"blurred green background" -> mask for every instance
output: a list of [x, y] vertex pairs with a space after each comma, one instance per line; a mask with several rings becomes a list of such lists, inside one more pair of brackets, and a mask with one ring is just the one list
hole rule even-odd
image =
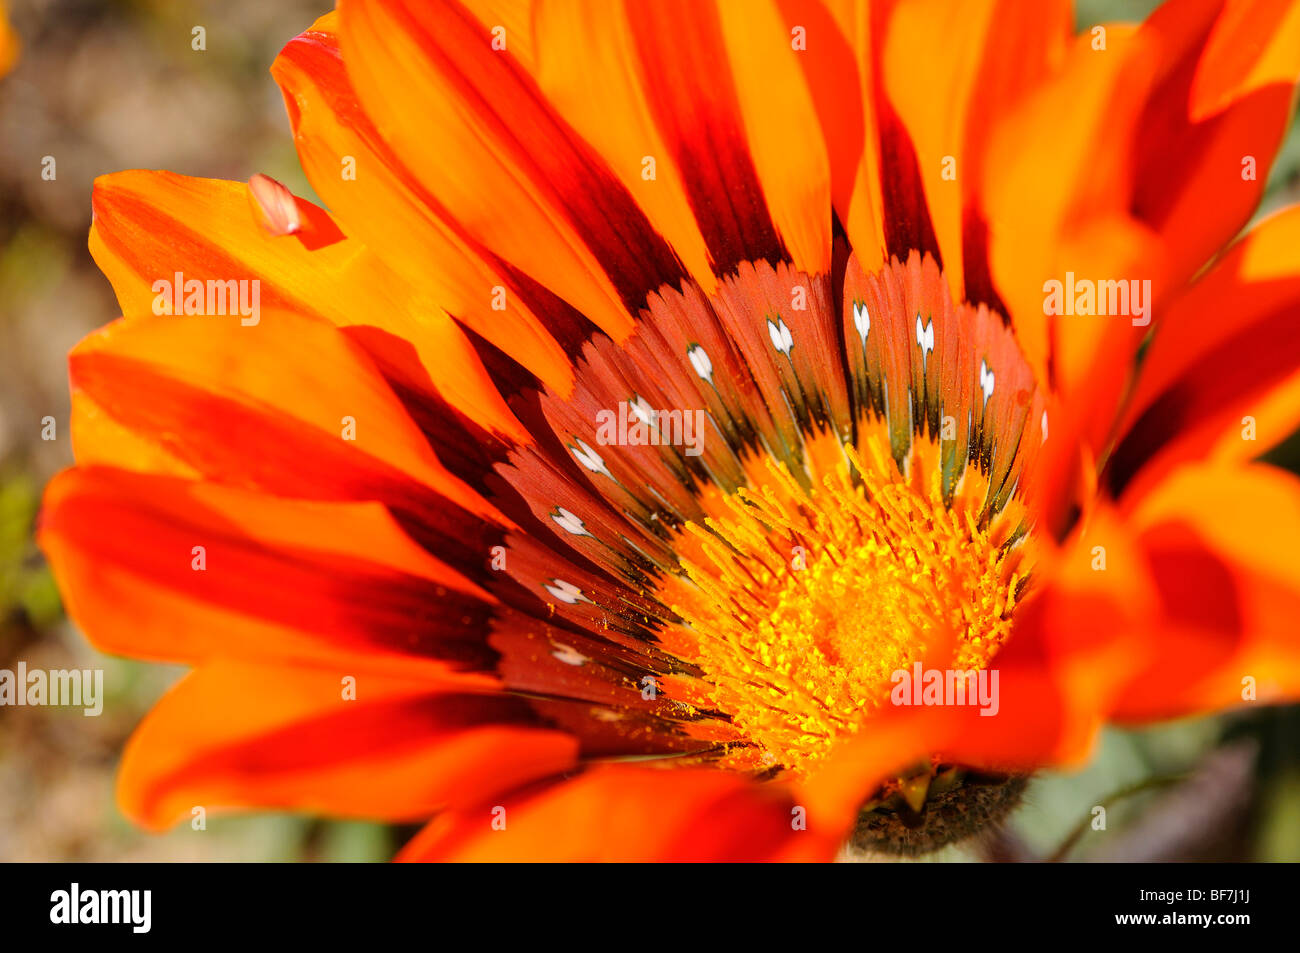
[[[128, 168], [163, 168], [191, 175], [246, 180], [255, 172], [266, 172], [300, 195], [313, 196], [298, 166], [279, 93], [266, 70], [281, 46], [327, 8], [328, 0], [10, 0], [11, 18], [23, 42], [22, 60], [0, 84], [0, 667], [104, 668], [107, 698], [102, 717], [56, 708], [0, 707], [0, 860], [383, 860], [407, 834], [384, 826], [271, 814], [209, 818], [205, 832], [182, 828], [162, 836], [138, 832], [121, 817], [112, 798], [116, 763], [129, 732], [181, 670], [105, 657], [91, 649], [64, 617], [56, 589], [31, 537], [42, 486], [53, 473], [70, 463], [65, 353], [85, 334], [118, 316], [111, 289], [86, 252], [91, 183], [96, 175]], [[1107, 730], [1094, 762], [1081, 774], [1037, 777], [1005, 835], [979, 852], [952, 848], [932, 860], [1015, 859], [1056, 855], [1077, 859], [1231, 859], [1300, 860], [1300, 708], [1258, 710], [1178, 723], [1138, 733]], [[1300, 130], [1295, 126], [1274, 169], [1262, 213], [1300, 200]], [[1144, 17], [1156, 3], [1084, 0], [1076, 4], [1079, 25]], [[1293, 440], [1272, 455], [1282, 465], [1300, 465], [1300, 441]], [[1089, 829], [1094, 805], [1108, 805], [1107, 831]], [[41, 440], [41, 419], [48, 415], [58, 420], [58, 440]], [[191, 50], [191, 28], [206, 27], [207, 51]], [[48, 154], [57, 160], [57, 180], [42, 180], [41, 161]]]

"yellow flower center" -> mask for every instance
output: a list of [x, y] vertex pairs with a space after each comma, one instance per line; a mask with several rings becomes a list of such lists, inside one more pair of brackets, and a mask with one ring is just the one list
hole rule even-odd
[[881, 428], [861, 440], [862, 450], [822, 446], [806, 486], [770, 459], [752, 467], [751, 488], [713, 499], [706, 525], [688, 524], [680, 544], [689, 584], [679, 579], [671, 585], [670, 605], [684, 620], [696, 642], [694, 657], [712, 687], [708, 698], [762, 754], [761, 761], [806, 773], [840, 739], [858, 730], [872, 711], [889, 702], [893, 674], [947, 647], [956, 670], [978, 670], [986, 666], [1010, 633], [1012, 613], [1032, 563], [1023, 531], [1023, 507], [1015, 498], [997, 514], [984, 513], [987, 483], [978, 469], [970, 466], [949, 501], [944, 499], [939, 476], [939, 444], [918, 436], [903, 474], [888, 452], [888, 436]]

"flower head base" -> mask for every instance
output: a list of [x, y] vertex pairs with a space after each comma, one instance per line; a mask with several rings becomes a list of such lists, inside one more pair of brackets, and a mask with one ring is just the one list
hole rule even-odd
[[1028, 778], [966, 771], [958, 766], [928, 766], [893, 781], [863, 806], [849, 842], [851, 848], [869, 855], [876, 853], [910, 856], [925, 854], [971, 837], [991, 835], [1021, 800]]

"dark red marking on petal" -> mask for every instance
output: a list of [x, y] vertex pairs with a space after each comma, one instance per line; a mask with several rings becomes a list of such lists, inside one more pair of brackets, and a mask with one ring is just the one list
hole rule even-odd
[[904, 125], [890, 104], [882, 98], [879, 102], [881, 138], [881, 174], [885, 224], [886, 249], [889, 255], [904, 261], [912, 251], [928, 254], [942, 267], [942, 257], [932, 222], [914, 146]]
[[972, 304], [985, 304], [992, 311], [1000, 315], [1004, 321], [1008, 321], [1009, 311], [996, 289], [992, 275], [988, 251], [988, 224], [977, 208], [967, 206], [963, 214], [963, 253], [965, 292], [965, 300]]
[[[223, 528], [224, 518], [193, 501], [181, 508], [170, 495], [184, 480], [122, 472], [137, 490], [130, 495], [111, 491], [111, 483], [96, 491], [83, 491], [65, 498], [48, 528], [104, 566], [110, 566], [195, 601], [299, 630], [338, 650], [380, 649], [447, 661], [465, 669], [490, 669], [496, 657], [485, 641], [492, 607], [481, 599], [428, 580], [356, 558], [286, 546], [269, 547], [234, 525]], [[191, 567], [191, 548], [197, 544], [205, 548], [205, 571], [197, 573]], [[150, 483], [158, 487], [156, 500], [148, 500], [143, 493]]]
[[1262, 396], [1292, 373], [1300, 362], [1300, 335], [1296, 334], [1296, 317], [1293, 310], [1283, 309], [1263, 320], [1256, 321], [1227, 339], [1185, 371], [1178, 380], [1143, 412], [1108, 459], [1103, 480], [1114, 496], [1120, 495], [1147, 463], [1180, 438], [1207, 441], [1219, 436], [1213, 424], [1236, 425], [1236, 410], [1244, 403]]
[[456, 85], [466, 105], [528, 174], [532, 187], [547, 195], [580, 234], [633, 315], [648, 293], [663, 284], [677, 284], [686, 274], [677, 258], [606, 164], [551, 107], [535, 83], [509, 54], [493, 50], [485, 41], [483, 25], [458, 2], [438, 2], [436, 11], [397, 4], [410, 36], [417, 40], [431, 63]]
[[658, 127], [681, 170], [688, 197], [717, 274], [727, 275], [743, 262], [763, 260], [774, 266], [789, 257], [776, 231], [748, 149], [733, 81], [725, 66], [728, 61], [718, 13], [711, 6], [683, 0], [629, 4], [628, 12], [637, 45], [650, 107]]
[[118, 422], [159, 442], [172, 454], [203, 473], [231, 485], [262, 490], [301, 499], [378, 501], [387, 504], [400, 521], [420, 532], [420, 542], [460, 570], [476, 575], [483, 570], [474, 550], [485, 551], [501, 531], [346, 440], [265, 406], [255, 407], [170, 377], [151, 364], [105, 352], [73, 354], [68, 361], [71, 385], [84, 390]]

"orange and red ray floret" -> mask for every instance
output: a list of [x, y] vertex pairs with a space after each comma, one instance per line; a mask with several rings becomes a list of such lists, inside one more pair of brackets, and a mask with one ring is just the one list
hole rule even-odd
[[293, 235], [273, 235], [257, 221], [257, 206], [247, 187], [237, 183], [185, 177], [163, 172], [125, 172], [97, 178], [92, 199], [91, 253], [112, 284], [123, 315], [130, 319], [152, 315], [157, 297], [153, 284], [160, 279], [172, 282], [178, 272], [184, 280], [258, 280], [261, 307], [318, 317], [340, 327], [371, 328], [369, 341], [381, 333], [398, 342], [374, 353], [380, 368], [394, 386], [420, 395], [445, 394], [481, 425], [520, 440], [524, 434], [510, 416], [477, 357], [451, 319], [410, 282], [402, 280], [373, 250], [344, 235], [325, 212], [298, 198], [294, 209], [301, 226]]
[[[152, 829], [164, 829], [190, 816], [196, 806], [213, 812], [234, 807], [291, 808], [338, 816], [415, 820], [457, 803], [469, 793], [484, 797], [574, 766], [578, 747], [572, 736], [539, 724], [523, 702], [456, 679], [358, 673], [355, 669], [294, 665], [266, 666], [225, 659], [198, 668], [170, 690], [148, 715], [127, 746], [119, 779], [119, 801], [128, 816]], [[354, 699], [342, 701], [351, 687]]]
[[[633, 73], [611, 84], [662, 144], [666, 194], [640, 211], [637, 177], [608, 153], [631, 135], [577, 136], [594, 128], [571, 70], [547, 73], [545, 52], [513, 38], [509, 56], [488, 51], [485, 23], [455, 2], [416, 12], [405, 4], [352, 0], [287, 48], [277, 67], [307, 170], [339, 218], [290, 198], [296, 230], [268, 228], [245, 187], [134, 172], [100, 182], [92, 244], [128, 319], [73, 355], [78, 460], [171, 474], [148, 477], [95, 466], [52, 484], [42, 536], [76, 617], [102, 645], [200, 664], [145, 723], [123, 769], [123, 804], [144, 823], [165, 827], [202, 799], [409, 819], [452, 807], [407, 850], [407, 857], [827, 857], [866, 794], [910, 760], [936, 755], [1013, 770], [1082, 756], [1103, 716], [1132, 720], [1232, 703], [1242, 675], [1297, 670], [1285, 627], [1300, 579], [1240, 542], [1296, 517], [1295, 481], [1264, 469], [1168, 469], [1251, 403], [1294, 394], [1285, 348], [1268, 349], [1294, 288], [1279, 260], [1290, 218], [1247, 240], [1170, 308], [1168, 321], [1192, 336], [1155, 335], [1147, 384], [1103, 484], [1125, 492], [1120, 516], [1089, 501], [1091, 459], [1110, 435], [1142, 332], [1039, 319], [1042, 281], [1067, 261], [1109, 273], [1148, 268], [1164, 301], [1232, 235], [1254, 206], [1290, 104], [1300, 20], [1287, 5], [1171, 4], [1137, 32], [1113, 30], [1114, 57], [1092, 58], [1083, 37], [1044, 87], [1023, 98], [991, 35], [960, 55], [938, 44], [935, 83], [970, 95], [951, 116], [918, 115], [898, 79], [919, 21], [879, 4], [865, 17], [837, 6], [808, 23], [841, 26], [819, 68], [783, 50], [763, 78], [738, 63], [771, 43], [730, 10], [682, 11], [637, 6], [622, 12]], [[691, 697], [701, 674], [655, 641], [654, 576], [672, 561], [671, 524], [700, 516], [699, 487], [748, 479], [757, 438], [799, 460], [809, 424], [843, 433], [869, 408], [888, 417], [900, 445], [953, 415], [965, 446], [943, 465], [988, 468], [992, 494], [1009, 495], [1032, 470], [1050, 527], [1064, 529], [1089, 505], [1087, 528], [1055, 552], [1004, 653], [1001, 714], [892, 712], [799, 791], [714, 771], [601, 767], [551, 787], [584, 758], [670, 752], [693, 766], [736, 739], [721, 719], [637, 692], [646, 673]], [[720, 421], [724, 446], [688, 466], [657, 448], [608, 448], [600, 464], [577, 444], [583, 410], [613, 403], [625, 390], [681, 407], [696, 399]], [[260, 277], [266, 284], [261, 326], [149, 315], [152, 279], [182, 269], [188, 278]], [[854, 243], [840, 315], [824, 282], [832, 236], [807, 227], [832, 202]], [[469, 285], [448, 271], [430, 282], [457, 305], [448, 316], [420, 288], [420, 255], [397, 249], [405, 230], [474, 276]], [[805, 316], [783, 309], [798, 354], [773, 354], [785, 285], [804, 278], [815, 307]], [[1029, 28], [1047, 44], [1025, 69], [1041, 81], [1060, 55], [1056, 4]], [[773, 135], [816, 113], [824, 130], [806, 154], [784, 156]], [[1100, 121], [1117, 118], [1123, 149], [1101, 166], [1086, 148]], [[935, 179], [935, 153], [977, 141], [957, 185]], [[264, 700], [219, 725], [208, 716], [242, 683]], [[337, 714], [340, 667], [364, 673], [352, 720]], [[487, 280], [508, 287], [508, 318], [486, 310], [471, 285]], [[1028, 368], [990, 310], [958, 303], [964, 297], [1008, 307]], [[835, 77], [871, 121], [835, 122]], [[1207, 216], [1196, 205], [1230, 171], [1240, 188]], [[1261, 159], [1258, 182], [1239, 180], [1242, 137]], [[492, 544], [508, 544], [509, 579], [483, 567]], [[717, 62], [732, 63], [717, 97], [696, 95]], [[613, 336], [586, 345], [575, 391], [568, 361], [597, 326]], [[206, 575], [188, 566], [195, 537], [211, 540]], [[776, 81], [789, 92], [763, 117], [758, 90]], [[1284, 676], [1260, 685], [1261, 697], [1285, 697], [1300, 689]], [[336, 154], [359, 156], [366, 173], [341, 180]], [[347, 415], [364, 435], [344, 452], [336, 431]], [[372, 201], [404, 224], [384, 231], [366, 213]], [[695, 345], [710, 357], [714, 389], [701, 386]], [[500, 795], [508, 828], [492, 831], [489, 800]], [[1081, 102], [1093, 122], [1074, 122], [1060, 102]], [[429, 626], [404, 642], [401, 621], [415, 616]], [[1287, 401], [1269, 404], [1270, 422], [1295, 416]], [[431, 401], [439, 410], [414, 425], [406, 414]], [[1092, 571], [1093, 544], [1106, 548], [1107, 572]], [[1062, 152], [1090, 176], [1061, 176]], [[1154, 230], [1178, 234], [1158, 259]], [[408, 660], [426, 674], [413, 682], [395, 670]], [[1153, 443], [1166, 450], [1156, 468], [1143, 475]], [[790, 824], [797, 807], [809, 807], [808, 830]], [[853, 321], [865, 302], [875, 338]], [[178, 643], [166, 629], [199, 620]], [[148, 538], [177, 559], [131, 544]], [[492, 480], [492, 504], [470, 488]]]
[[1295, 249], [1300, 246], [1300, 209], [1290, 209], [1261, 222], [1221, 257], [1216, 264], [1170, 303], [1144, 360], [1142, 372], [1121, 423], [1116, 447], [1107, 460], [1103, 484], [1116, 497], [1155, 484], [1178, 463], [1212, 454], [1239, 461], [1258, 455], [1288, 436], [1300, 421], [1300, 399], [1296, 386], [1300, 349], [1295, 332], [1295, 315], [1300, 307], [1300, 276], [1295, 273]]
[[68, 611], [101, 649], [196, 665], [220, 655], [289, 663], [296, 659], [325, 659], [382, 670], [442, 671], [488, 669], [494, 656], [481, 640], [495, 599], [414, 543], [381, 504], [285, 499], [217, 483], [85, 465], [57, 476], [50, 486], [39, 530], [41, 543], [68, 592]]
[[398, 860], [606, 862], [635, 861], [713, 861], [828, 860], [839, 847], [841, 831], [810, 821], [801, 829], [798, 812], [801, 807], [790, 790], [770, 785], [757, 785], [731, 773], [712, 770], [666, 770], [628, 766], [606, 766], [591, 769], [575, 778], [440, 816], [400, 853]]

